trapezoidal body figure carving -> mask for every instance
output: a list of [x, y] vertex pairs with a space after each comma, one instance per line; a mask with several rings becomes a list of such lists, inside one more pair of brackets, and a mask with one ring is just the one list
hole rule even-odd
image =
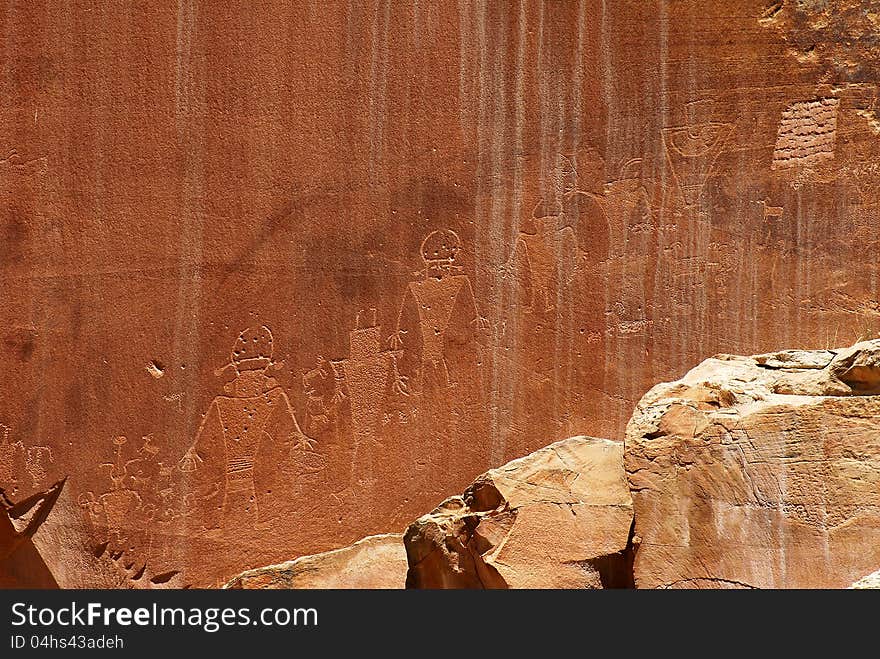
[[283, 474], [294, 471], [297, 451], [311, 452], [315, 442], [302, 433], [287, 395], [275, 379], [268, 375], [268, 370], [278, 366], [273, 360], [273, 339], [270, 329], [264, 326], [257, 329], [245, 329], [238, 337], [232, 349], [229, 364], [218, 370], [218, 374], [231, 367], [236, 375], [224, 388], [224, 393], [214, 398], [199, 428], [194, 442], [178, 466], [188, 475], [189, 489], [194, 495], [194, 516], [204, 531], [229, 530], [239, 531], [266, 526], [272, 516], [273, 486]]

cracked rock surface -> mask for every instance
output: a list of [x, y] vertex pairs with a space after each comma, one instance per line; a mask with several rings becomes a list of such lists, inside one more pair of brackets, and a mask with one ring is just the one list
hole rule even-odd
[[430, 513], [412, 523], [404, 536], [409, 566], [406, 582], [407, 588], [592, 588], [629, 586], [627, 545], [632, 523], [632, 503], [622, 468], [623, 446], [618, 442], [581, 436], [564, 440], [481, 475], [461, 496], [451, 497]]
[[880, 589], [880, 570], [877, 571], [857, 581], [850, 586], [851, 589]]
[[407, 563], [402, 536], [398, 534], [384, 534], [367, 537], [347, 547], [314, 555], [304, 556], [285, 563], [245, 571], [228, 582], [223, 588], [240, 589], [402, 589], [406, 578]]
[[708, 359], [675, 382], [658, 384], [642, 398], [626, 430], [625, 467], [635, 509], [634, 580], [637, 588], [692, 587], [845, 588], [880, 565], [880, 341], [875, 340], [832, 351], [788, 351], [749, 357], [721, 355]]

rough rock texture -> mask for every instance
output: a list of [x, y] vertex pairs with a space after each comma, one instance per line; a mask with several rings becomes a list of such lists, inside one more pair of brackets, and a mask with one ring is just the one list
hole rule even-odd
[[286, 563], [246, 571], [229, 581], [223, 588], [240, 589], [400, 589], [404, 587], [408, 567], [402, 534], [386, 534], [367, 537], [347, 547], [314, 555], [301, 557]]
[[58, 585], [45, 560], [33, 543], [33, 538], [50, 514], [64, 486], [64, 481], [59, 481], [45, 492], [15, 503], [9, 500], [4, 491], [0, 488], [0, 588], [57, 588]]
[[869, 575], [864, 577], [850, 586], [851, 589], [880, 589], [880, 570], [879, 570]]
[[81, 504], [75, 498], [71, 489], [65, 487], [58, 497], [51, 515], [45, 520], [33, 538], [33, 544], [50, 570], [54, 581], [61, 588], [168, 589], [190, 587], [191, 583], [187, 582], [180, 570], [157, 569], [155, 565], [147, 564], [140, 554], [125, 551], [112, 546], [108, 539], [95, 545], [89, 525], [81, 514]]
[[622, 467], [622, 445], [608, 440], [577, 436], [557, 443], [481, 475], [460, 497], [450, 498], [429, 514], [414, 521], [404, 536], [409, 567], [406, 582], [407, 588], [599, 588], [628, 586], [631, 566], [625, 551], [632, 524], [632, 506]]
[[876, 83], [880, 77], [880, 41], [876, 38], [880, 30], [880, 8], [875, 0], [771, 0], [761, 20], [762, 24], [779, 28], [782, 32], [792, 55], [802, 62], [818, 65], [824, 68], [826, 81], [833, 81], [837, 83]]
[[[880, 331], [880, 232], [880, 138], [875, 0], [594, 0], [498, 2], [459, 0], [68, 2], [3, 0], [0, 57], [0, 487], [19, 502], [66, 475], [71, 504], [58, 523], [85, 536], [67, 542], [117, 564], [124, 584], [143, 583], [139, 570], [198, 586], [217, 586], [248, 569], [344, 546], [370, 534], [396, 531], [488, 470], [551, 441], [582, 434], [620, 439], [637, 399], [654, 383], [675, 378], [712, 353], [762, 353], [781, 345], [816, 347], [851, 343]], [[69, 583], [89, 584], [89, 562], [65, 556]]]
[[638, 588], [689, 587], [845, 588], [880, 564], [880, 339], [837, 350], [789, 351], [746, 357], [720, 355], [703, 362], [679, 381], [657, 385], [642, 398], [627, 429], [625, 463], [635, 509], [635, 583]]

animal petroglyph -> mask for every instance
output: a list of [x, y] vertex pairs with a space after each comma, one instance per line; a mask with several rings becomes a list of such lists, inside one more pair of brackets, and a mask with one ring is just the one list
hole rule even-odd
[[836, 98], [824, 98], [794, 103], [783, 111], [771, 166], [773, 170], [797, 167], [810, 168], [834, 158], [837, 126], [837, 115], [840, 101]]
[[687, 105], [687, 123], [683, 126], [663, 128], [662, 133], [667, 159], [683, 196], [686, 206], [693, 206], [699, 203], [706, 182], [710, 176], [716, 160], [721, 153], [734, 128], [733, 124], [708, 120], [712, 105], [711, 101], [695, 101]]
[[233, 526], [238, 529], [254, 527], [265, 520], [263, 501], [275, 481], [279, 471], [286, 471], [299, 460], [309, 462], [298, 466], [308, 469], [320, 469], [324, 459], [313, 452], [315, 441], [304, 434], [300, 428], [287, 395], [275, 379], [268, 375], [269, 369], [280, 367], [273, 359], [274, 346], [272, 334], [267, 326], [242, 331], [233, 346], [229, 363], [217, 371], [218, 375], [230, 367], [235, 371], [234, 379], [224, 387], [224, 394], [214, 398], [198, 429], [194, 442], [179, 463], [179, 469], [187, 475], [196, 500], [200, 502], [205, 514], [204, 523], [206, 529]]
[[784, 207], [770, 205], [768, 201], [764, 200], [762, 203], [763, 209], [762, 218], [765, 220], [778, 220], [784, 215]]

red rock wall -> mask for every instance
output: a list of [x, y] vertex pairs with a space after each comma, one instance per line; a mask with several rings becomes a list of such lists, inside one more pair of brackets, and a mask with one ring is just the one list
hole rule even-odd
[[[868, 48], [844, 50], [854, 66], [841, 66], [834, 44], [871, 42], [842, 33], [848, 25], [871, 32], [870, 14], [824, 26], [815, 10], [778, 2], [605, 1], [496, 3], [304, 2], [57, 3], [9, 1], [3, 13], [0, 122], [0, 350], [6, 375], [0, 382], [0, 487], [24, 495], [67, 473], [95, 545], [106, 543], [160, 574], [181, 570], [192, 584], [216, 584], [245, 569], [343, 545], [371, 533], [397, 530], [484, 471], [552, 440], [582, 433], [619, 438], [636, 399], [656, 381], [675, 378], [709, 354], [846, 344], [880, 329], [878, 286], [876, 61]], [[872, 3], [838, 0], [849, 9]]]

